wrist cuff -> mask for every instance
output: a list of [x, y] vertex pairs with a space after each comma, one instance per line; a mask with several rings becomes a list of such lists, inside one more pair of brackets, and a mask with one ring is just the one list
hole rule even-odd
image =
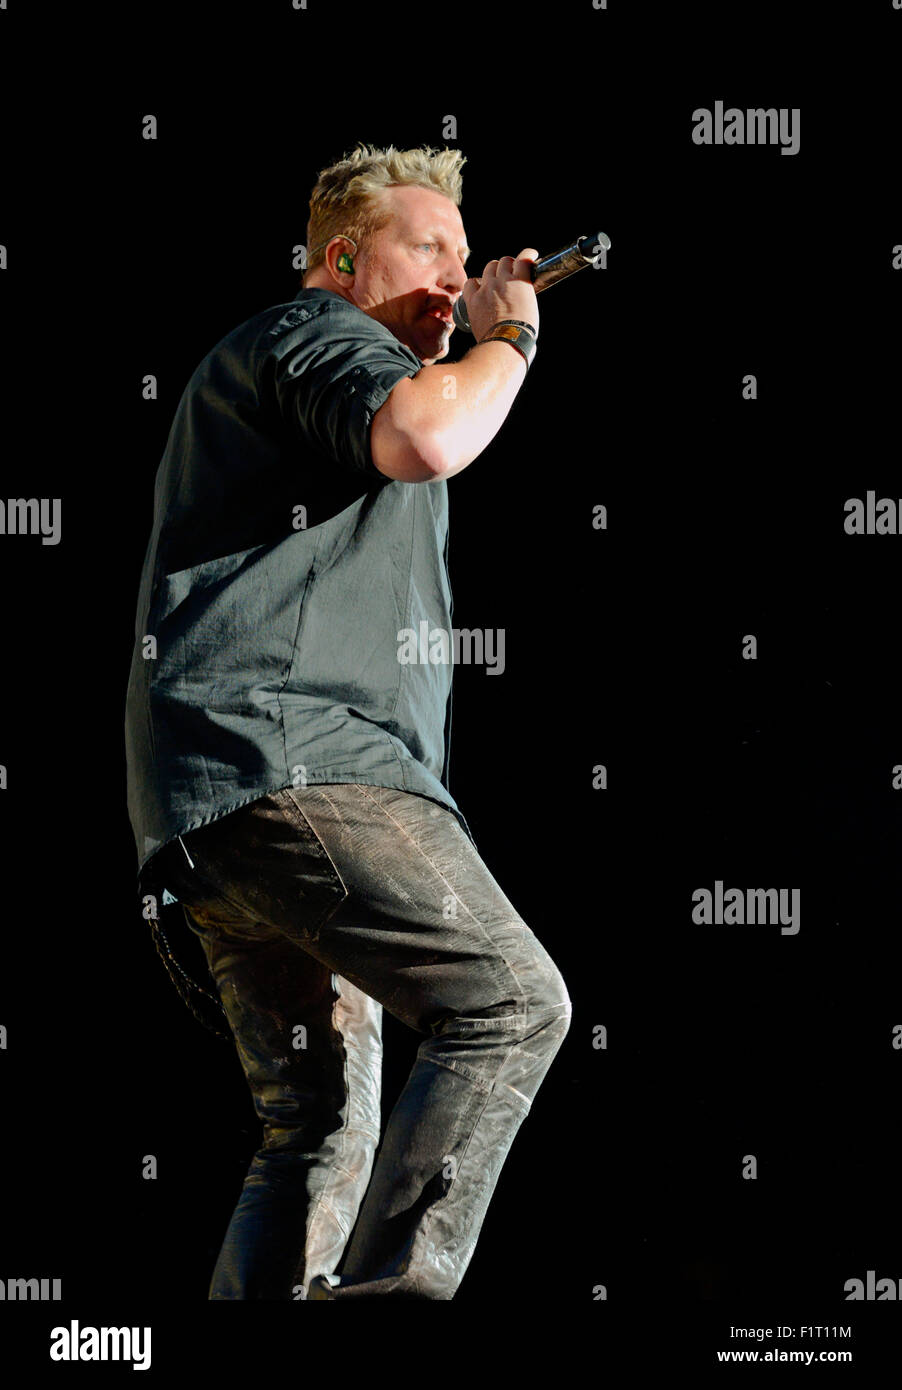
[[496, 341], [502, 341], [510, 343], [524, 358], [528, 369], [535, 355], [536, 349], [536, 339], [531, 326], [522, 324], [518, 321], [502, 321], [493, 325], [484, 338], [479, 342]]

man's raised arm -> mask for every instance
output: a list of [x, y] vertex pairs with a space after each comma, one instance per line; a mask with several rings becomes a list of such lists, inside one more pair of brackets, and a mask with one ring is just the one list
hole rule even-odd
[[[425, 482], [452, 477], [479, 456], [500, 429], [525, 378], [528, 367], [521, 353], [502, 341], [480, 341], [500, 319], [515, 319], [531, 324], [538, 334], [538, 306], [528, 263], [539, 257], [530, 247], [518, 258], [506, 257], [488, 264], [481, 279], [468, 279], [463, 292], [476, 343], [459, 363], [426, 365], [414, 378], [401, 378], [373, 418], [370, 437], [373, 465], [390, 479], [407, 482]], [[453, 399], [447, 399], [447, 376], [456, 378]]]

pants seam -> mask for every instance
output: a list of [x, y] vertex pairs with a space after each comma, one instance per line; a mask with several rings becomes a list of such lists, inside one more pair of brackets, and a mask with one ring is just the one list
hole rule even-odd
[[[449, 1192], [441, 1199], [433, 1204], [427, 1219], [419, 1233], [418, 1246], [422, 1249], [441, 1202], [450, 1195], [457, 1180], [476, 1131], [481, 1122], [494, 1090], [494, 1084], [485, 1094], [483, 1104], [473, 1123], [465, 1145], [464, 1150]], [[421, 1295], [421, 1270], [413, 1274], [413, 1293]], [[506, 1065], [515, 1049], [516, 1043], [508, 1049], [499, 1071]]]

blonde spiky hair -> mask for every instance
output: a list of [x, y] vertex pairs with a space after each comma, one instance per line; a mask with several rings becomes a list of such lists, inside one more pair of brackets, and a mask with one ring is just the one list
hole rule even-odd
[[426, 147], [398, 150], [391, 146], [381, 149], [358, 142], [356, 148], [336, 163], [320, 171], [310, 199], [310, 215], [307, 228], [308, 262], [304, 276], [324, 262], [326, 245], [332, 237], [343, 233], [359, 245], [390, 222], [391, 212], [382, 205], [380, 195], [385, 188], [394, 185], [420, 186], [442, 194], [460, 206], [462, 195], [462, 166], [467, 161], [459, 150]]

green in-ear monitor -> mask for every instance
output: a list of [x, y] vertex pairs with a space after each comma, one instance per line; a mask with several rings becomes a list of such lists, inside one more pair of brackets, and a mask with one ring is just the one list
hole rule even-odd
[[[341, 253], [337, 262], [337, 269], [343, 273], [355, 274], [353, 261], [348, 253]], [[353, 245], [356, 253], [357, 248], [357, 244], [354, 239], [344, 234], [334, 234], [308, 254], [308, 261], [323, 247], [328, 245], [333, 239], [342, 238], [348, 241]]]

